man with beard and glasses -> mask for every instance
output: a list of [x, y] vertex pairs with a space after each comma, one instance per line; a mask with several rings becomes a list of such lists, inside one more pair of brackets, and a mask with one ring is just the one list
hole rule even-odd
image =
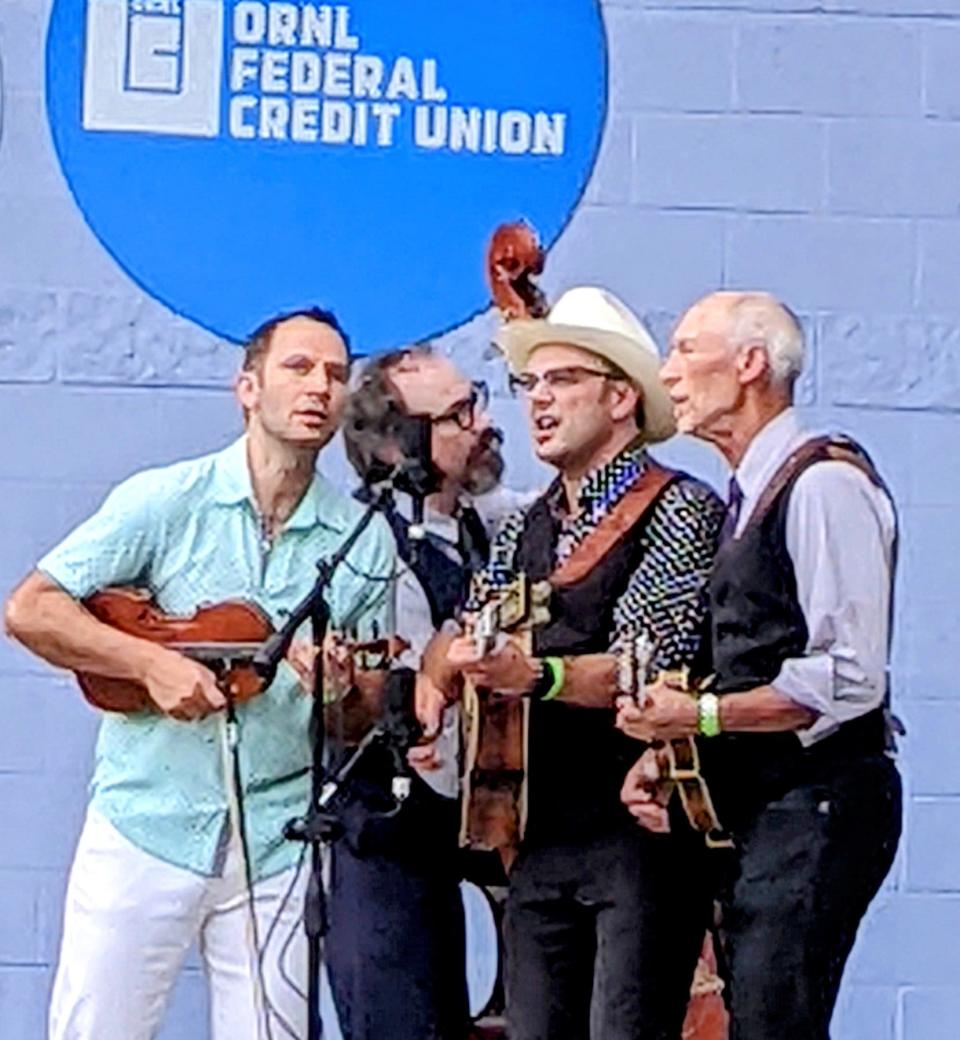
[[[449, 711], [437, 741], [410, 754], [417, 771], [410, 795], [395, 820], [368, 825], [358, 841], [345, 840], [335, 846], [327, 959], [333, 992], [345, 1040], [457, 1040], [468, 1033], [468, 1017], [464, 957], [464, 924], [458, 872], [458, 717]], [[525, 499], [498, 486], [504, 465], [500, 450], [502, 436], [486, 415], [486, 385], [469, 381], [451, 361], [424, 344], [375, 358], [364, 369], [348, 405], [344, 428], [347, 454], [365, 486], [383, 461], [395, 462], [397, 446], [392, 433], [400, 416], [421, 416], [430, 420], [431, 458], [438, 484], [425, 503], [425, 534], [415, 555], [407, 527], [413, 510], [408, 496], [399, 492], [387, 514], [404, 566], [397, 593], [398, 634], [410, 644], [407, 662], [415, 666], [433, 633], [460, 611], [472, 574], [487, 562], [490, 532], [500, 516], [512, 511]], [[391, 764], [368, 761], [362, 780], [373, 804], [390, 782]]]

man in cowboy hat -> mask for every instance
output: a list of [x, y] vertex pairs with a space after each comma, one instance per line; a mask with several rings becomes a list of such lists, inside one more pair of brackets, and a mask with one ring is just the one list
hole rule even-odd
[[[701, 756], [719, 816], [735, 838], [735, 862], [723, 888], [720, 932], [730, 991], [732, 1034], [741, 1040], [787, 1037], [826, 1040], [844, 965], [861, 918], [891, 865], [900, 832], [900, 779], [886, 750], [884, 704], [896, 523], [892, 502], [868, 457], [847, 437], [816, 437], [802, 426], [792, 405], [794, 383], [803, 366], [803, 334], [793, 314], [768, 294], [721, 292], [700, 300], [680, 319], [663, 372], [681, 430], [715, 444], [731, 465], [730, 513], [709, 585], [715, 691], [695, 702], [660, 682], [649, 688], [647, 706], [622, 705], [617, 725], [644, 741], [700, 734]], [[660, 830], [666, 822], [656, 780], [645, 775], [647, 752], [629, 776], [623, 796], [640, 822]]]
[[427, 653], [419, 705], [428, 722], [437, 694], [455, 698], [461, 675], [502, 695], [529, 697], [528, 813], [525, 835], [510, 880], [505, 920], [507, 1015], [515, 1040], [637, 1040], [677, 1040], [708, 909], [696, 875], [702, 844], [693, 831], [678, 826], [671, 835], [653, 835], [635, 826], [619, 799], [620, 787], [637, 751], [614, 727], [614, 700], [620, 690], [619, 648], [643, 635], [651, 648], [651, 670], [692, 664], [698, 652], [704, 616], [704, 591], [723, 514], [722, 504], [703, 484], [658, 466], [647, 456], [646, 444], [667, 439], [674, 431], [670, 399], [658, 376], [659, 354], [648, 332], [624, 304], [602, 289], [583, 287], [563, 294], [547, 318], [506, 324], [496, 338], [512, 369], [512, 382], [525, 401], [536, 455], [558, 471], [554, 484], [525, 511], [505, 523], [491, 550], [490, 581], [512, 572], [552, 583], [549, 621], [534, 628], [532, 657], [508, 639], [479, 660], [469, 638], [438, 639]]

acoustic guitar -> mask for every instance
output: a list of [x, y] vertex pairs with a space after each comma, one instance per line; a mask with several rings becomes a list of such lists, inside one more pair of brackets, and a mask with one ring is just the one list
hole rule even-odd
[[[513, 864], [526, 825], [527, 807], [526, 765], [530, 699], [517, 696], [500, 696], [465, 680], [462, 701], [463, 760], [460, 843], [463, 847], [483, 851], [497, 851], [506, 873]], [[509, 633], [527, 655], [532, 652], [532, 628], [548, 620], [549, 583], [531, 583], [524, 574], [498, 584], [488, 584], [473, 592], [482, 601], [479, 610], [466, 619], [466, 635], [474, 640], [478, 657], [491, 653], [500, 637]]]

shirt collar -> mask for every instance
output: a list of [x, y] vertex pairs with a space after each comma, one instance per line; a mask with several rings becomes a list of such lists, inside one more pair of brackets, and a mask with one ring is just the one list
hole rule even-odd
[[[578, 494], [578, 503], [581, 510], [589, 511], [590, 507], [609, 494], [611, 481], [618, 476], [626, 476], [631, 484], [643, 470], [648, 461], [644, 442], [639, 439], [632, 442], [613, 458], [588, 473], [581, 482]], [[546, 495], [548, 502], [555, 511], [565, 512], [567, 505], [565, 493], [561, 478], [557, 477], [548, 488]]]
[[802, 431], [799, 416], [795, 408], [789, 407], [772, 419], [755, 434], [734, 473], [745, 500], [751, 500], [760, 494], [791, 450], [793, 444]]
[[247, 457], [247, 436], [243, 435], [218, 454], [214, 463], [213, 497], [218, 504], [233, 505], [245, 500], [253, 501], [252, 487]]
[[[223, 505], [236, 505], [247, 500], [256, 513], [257, 509], [253, 493], [247, 453], [248, 436], [243, 435], [218, 454], [215, 462], [213, 494], [214, 501]], [[335, 511], [331, 486], [321, 474], [315, 473], [304, 494], [293, 513], [284, 525], [284, 530], [307, 529], [318, 523], [331, 530], [340, 533], [346, 528]]]

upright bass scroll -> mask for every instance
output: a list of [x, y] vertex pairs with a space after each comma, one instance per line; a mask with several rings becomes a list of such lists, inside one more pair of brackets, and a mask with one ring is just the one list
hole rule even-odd
[[536, 230], [523, 220], [500, 225], [491, 238], [487, 253], [487, 275], [493, 299], [504, 320], [545, 317], [549, 308], [546, 298], [534, 279], [543, 272], [544, 252]]

